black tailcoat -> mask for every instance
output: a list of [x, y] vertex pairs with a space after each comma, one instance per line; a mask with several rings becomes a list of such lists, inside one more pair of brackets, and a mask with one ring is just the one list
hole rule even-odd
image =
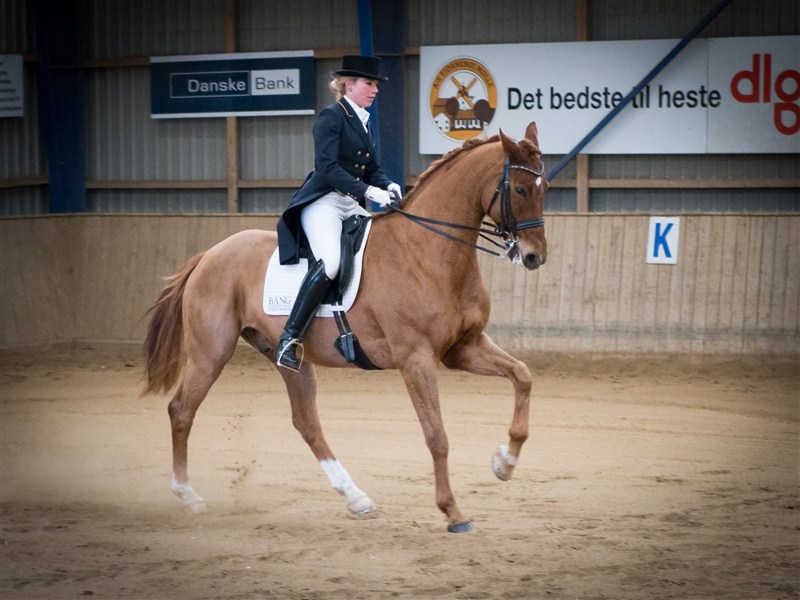
[[337, 191], [351, 197], [364, 207], [365, 203], [364, 195], [369, 185], [385, 189], [392, 183], [386, 176], [377, 162], [375, 144], [364, 128], [363, 123], [344, 99], [322, 109], [316, 119], [313, 130], [315, 157], [315, 168], [306, 178], [303, 184], [293, 195], [290, 203], [277, 224], [281, 264], [295, 264], [301, 256], [301, 245], [305, 238], [300, 221], [300, 213], [303, 207], [331, 191]]

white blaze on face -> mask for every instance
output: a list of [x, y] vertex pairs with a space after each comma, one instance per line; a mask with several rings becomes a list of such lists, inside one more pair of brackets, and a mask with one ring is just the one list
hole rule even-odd
[[542, 181], [542, 179], [540, 175], [535, 181], [535, 184], [537, 187], [541, 185]]

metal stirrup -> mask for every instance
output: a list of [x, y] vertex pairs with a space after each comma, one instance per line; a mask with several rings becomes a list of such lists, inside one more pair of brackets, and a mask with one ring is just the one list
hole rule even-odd
[[289, 348], [293, 346], [297, 346], [301, 350], [301, 354], [297, 371], [301, 368], [304, 360], [304, 348], [303, 343], [299, 339], [295, 338], [291, 338], [285, 345], [281, 351], [279, 355], [277, 355], [276, 360], [277, 365], [290, 370], [295, 370], [287, 365], [283, 364], [281, 360], [284, 355]]

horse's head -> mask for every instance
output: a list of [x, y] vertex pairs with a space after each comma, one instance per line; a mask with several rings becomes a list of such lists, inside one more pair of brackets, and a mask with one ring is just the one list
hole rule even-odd
[[[548, 186], [538, 144], [538, 132], [535, 123], [531, 123], [526, 130], [525, 139], [517, 142], [501, 133], [487, 138], [471, 138], [433, 163], [421, 174], [417, 183], [403, 202], [402, 208], [394, 207], [389, 211], [399, 213], [437, 234], [498, 256], [505, 256], [532, 271], [545, 263], [547, 258], [547, 245], [544, 230], [543, 205]], [[478, 235], [499, 247], [499, 251], [481, 246], [475, 241]], [[481, 222], [487, 215], [495, 222], [495, 229], [486, 229]], [[447, 233], [446, 228], [453, 228], [465, 232], [459, 237]], [[469, 211], [465, 210], [465, 198], [469, 198]], [[499, 169], [497, 161], [501, 156], [503, 163]]]
[[528, 127], [523, 140], [516, 142], [501, 132], [499, 136], [506, 159], [502, 178], [498, 189], [499, 193], [487, 208], [489, 215], [507, 234], [510, 246], [509, 257], [516, 263], [520, 263], [530, 270], [536, 269], [547, 261], [547, 244], [545, 235], [543, 214], [544, 200], [548, 187], [538, 142], [538, 131], [534, 121]]

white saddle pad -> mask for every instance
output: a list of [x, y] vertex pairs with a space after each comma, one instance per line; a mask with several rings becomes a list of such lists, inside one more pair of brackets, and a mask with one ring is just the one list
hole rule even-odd
[[[308, 270], [308, 259], [302, 259], [295, 265], [281, 265], [279, 261], [279, 253], [277, 247], [269, 262], [265, 278], [263, 304], [264, 312], [269, 315], [289, 315], [302, 282]], [[354, 273], [350, 284], [343, 295], [342, 306], [323, 304], [318, 311], [316, 316], [332, 317], [335, 311], [342, 310], [348, 311], [355, 301], [360, 283], [362, 268], [363, 254], [371, 228], [372, 222], [368, 221], [362, 244], [354, 259]]]

